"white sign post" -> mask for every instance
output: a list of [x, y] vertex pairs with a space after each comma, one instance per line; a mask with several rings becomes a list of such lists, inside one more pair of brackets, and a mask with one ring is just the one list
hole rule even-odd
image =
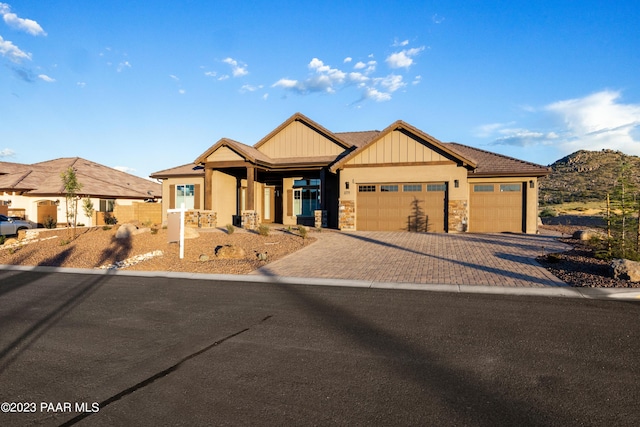
[[181, 203], [181, 207], [178, 209], [168, 209], [167, 212], [170, 213], [179, 212], [180, 214], [179, 240], [179, 246], [180, 256], [179, 254], [180, 259], [184, 259], [184, 235], [185, 235], [184, 231], [185, 213], [186, 211], [184, 203]]

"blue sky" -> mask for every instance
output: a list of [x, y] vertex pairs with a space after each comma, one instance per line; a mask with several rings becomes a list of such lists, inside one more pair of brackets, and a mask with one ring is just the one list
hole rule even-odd
[[446, 142], [453, 141], [546, 165], [578, 149], [615, 149], [640, 156], [640, 8], [637, 1], [404, 1], [392, 2], [348, 1], [173, 1], [0, 1], [0, 161], [31, 163], [62, 157], [78, 156], [142, 176], [192, 161], [223, 136], [252, 145], [297, 111], [335, 132], [382, 129], [399, 118]]

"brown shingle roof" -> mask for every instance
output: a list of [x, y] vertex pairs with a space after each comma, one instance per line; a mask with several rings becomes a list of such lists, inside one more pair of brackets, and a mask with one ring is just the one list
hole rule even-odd
[[381, 133], [377, 129], [372, 131], [348, 132], [336, 132], [335, 135], [341, 137], [345, 142], [349, 143], [354, 146], [359, 147], [363, 146], [376, 137]]
[[126, 173], [79, 157], [63, 158], [27, 165], [21, 165], [20, 172], [0, 176], [0, 189], [7, 191], [25, 191], [29, 195], [56, 195], [65, 193], [60, 175], [70, 167], [75, 169], [78, 179], [82, 186], [80, 194], [98, 197], [142, 199], [161, 196], [161, 185], [155, 182]]
[[151, 178], [158, 179], [181, 176], [204, 176], [204, 169], [202, 166], [192, 163], [187, 164], [164, 170], [155, 172], [151, 175]]
[[457, 143], [449, 142], [451, 143], [443, 143], [453, 151], [457, 152], [461, 155], [475, 161], [477, 165], [476, 170], [470, 170], [468, 174], [470, 176], [533, 176], [545, 176], [551, 172], [548, 168], [534, 163], [521, 160], [506, 156]]

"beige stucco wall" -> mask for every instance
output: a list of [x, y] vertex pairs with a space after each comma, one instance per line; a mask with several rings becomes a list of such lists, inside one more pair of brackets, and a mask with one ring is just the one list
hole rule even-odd
[[232, 217], [236, 214], [237, 206], [237, 181], [235, 177], [219, 171], [213, 171], [210, 190], [212, 203], [211, 210], [217, 213], [217, 220], [219, 225], [223, 227], [228, 224], [232, 224]]
[[167, 211], [170, 207], [170, 191], [171, 185], [195, 185], [199, 184], [201, 189], [200, 194], [200, 207], [204, 209], [204, 176], [199, 177], [188, 176], [184, 177], [167, 178], [162, 181], [162, 220], [165, 224], [167, 220]]
[[[529, 234], [533, 234], [537, 233], [538, 203], [538, 179], [535, 177], [523, 177], [493, 178], [483, 178], [469, 178], [469, 191], [470, 193], [473, 184], [482, 182], [491, 183], [523, 183], [526, 187], [527, 196], [526, 215], [526, 223], [525, 232]], [[530, 181], [533, 181], [534, 188], [530, 188]]]
[[345, 150], [327, 138], [298, 121], [294, 121], [260, 146], [259, 150], [274, 159], [279, 158], [308, 157], [333, 155], [337, 156]]

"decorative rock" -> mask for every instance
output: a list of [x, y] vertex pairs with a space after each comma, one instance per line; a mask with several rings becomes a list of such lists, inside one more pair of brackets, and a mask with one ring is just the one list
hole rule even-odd
[[610, 273], [615, 279], [619, 279], [628, 280], [632, 282], [640, 282], [640, 262], [635, 262], [630, 260], [624, 259], [615, 259], [609, 264]]
[[586, 230], [579, 230], [575, 232], [574, 233], [572, 237], [574, 239], [585, 241], [590, 240], [593, 238], [599, 238], [599, 239], [603, 238], [603, 233], [596, 230], [588, 229]]
[[202, 262], [210, 261], [209, 260], [209, 256], [205, 254], [201, 254], [199, 257], [199, 261]]
[[268, 256], [267, 252], [260, 252], [262, 253], [257, 253], [257, 256], [258, 260], [262, 261], [266, 261], [268, 260]]
[[245, 251], [241, 247], [234, 245], [226, 245], [217, 247], [215, 252], [217, 257], [223, 259], [243, 259], [246, 255]]

